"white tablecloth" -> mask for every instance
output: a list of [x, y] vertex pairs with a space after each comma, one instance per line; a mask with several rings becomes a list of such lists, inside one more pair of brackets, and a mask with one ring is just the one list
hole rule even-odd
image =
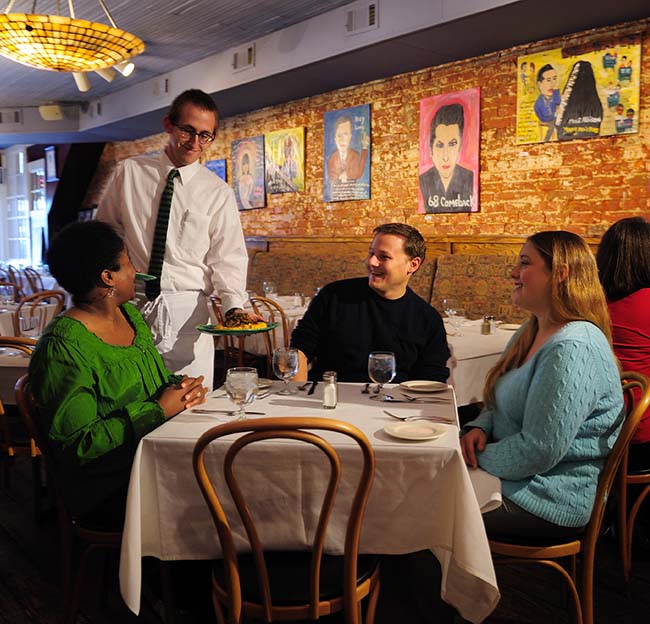
[[[461, 336], [447, 334], [448, 342], [451, 353], [451, 357], [447, 364], [450, 370], [449, 382], [454, 386], [456, 394], [458, 405], [465, 405], [482, 401], [485, 379], [489, 371], [496, 363], [513, 334], [512, 331], [497, 328], [496, 333], [488, 335], [481, 335], [480, 330], [481, 321], [469, 321], [461, 327]], [[448, 331], [453, 331], [449, 324], [444, 323]]]
[[[376, 474], [363, 525], [360, 550], [365, 553], [402, 554], [431, 548], [444, 569], [441, 596], [471, 621], [480, 622], [494, 609], [500, 596], [481, 515], [481, 502], [490, 506], [501, 497], [499, 480], [484, 473], [475, 475], [480, 491], [476, 494], [460, 452], [456, 425], [441, 425], [448, 431], [435, 441], [413, 442], [391, 438], [382, 430], [386, 424], [397, 422], [382, 412], [385, 407], [399, 414], [455, 416], [454, 402], [431, 404], [381, 404], [360, 392], [361, 385], [339, 384], [339, 404], [335, 410], [322, 409], [321, 383], [311, 397], [304, 392], [288, 397], [273, 394], [250, 407], [269, 416], [292, 415], [331, 417], [350, 422], [363, 430], [373, 445], [376, 455]], [[191, 465], [192, 450], [198, 437], [209, 428], [230, 418], [226, 415], [185, 412], [147, 435], [139, 445], [132, 469], [120, 562], [120, 586], [126, 604], [135, 612], [139, 612], [141, 584], [141, 556], [154, 556], [164, 560], [217, 558], [221, 552], [211, 516], [196, 484]], [[297, 472], [280, 470], [284, 458], [291, 456], [292, 443], [285, 441], [262, 443], [240, 457], [240, 474], [246, 475], [246, 487], [253, 486], [263, 505], [303, 496], [302, 514], [284, 518], [285, 524], [273, 527], [265, 542], [276, 548], [304, 547], [305, 526], [313, 526], [314, 514], [303, 493], [322, 490], [322, 472], [309, 462], [309, 452], [302, 457]], [[350, 484], [344, 479], [328, 537], [327, 552], [343, 552], [342, 508], [350, 503]], [[340, 442], [335, 443], [345, 466], [355, 454], [353, 441]], [[229, 443], [222, 440], [211, 445], [209, 454], [222, 455]], [[205, 407], [231, 408], [227, 399], [211, 398]], [[322, 434], [327, 438], [336, 440], [336, 434]]]

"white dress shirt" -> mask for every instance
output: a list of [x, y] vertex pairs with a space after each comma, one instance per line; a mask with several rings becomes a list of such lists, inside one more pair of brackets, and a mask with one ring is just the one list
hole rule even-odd
[[[161, 283], [161, 292], [200, 291], [207, 295], [215, 292], [221, 297], [223, 309], [243, 308], [247, 299], [246, 280], [248, 257], [233, 190], [224, 181], [197, 162], [178, 168], [181, 177], [176, 179], [170, 213]], [[163, 150], [160, 154], [142, 155], [122, 161], [118, 165], [99, 207], [97, 218], [112, 224], [123, 237], [137, 270], [147, 272], [160, 199], [169, 171], [175, 167]]]

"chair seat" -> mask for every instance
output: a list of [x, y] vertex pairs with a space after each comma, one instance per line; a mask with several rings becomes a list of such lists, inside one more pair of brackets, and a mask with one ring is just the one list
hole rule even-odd
[[639, 469], [632, 470], [628, 469], [628, 473], [626, 473], [630, 476], [650, 476], [650, 467], [647, 468]]
[[[273, 606], [290, 606], [309, 603], [309, 572], [311, 560], [311, 552], [265, 552], [265, 557], [269, 578]], [[320, 599], [324, 601], [336, 598], [343, 594], [343, 557], [323, 555], [321, 564]], [[255, 564], [251, 555], [240, 555], [238, 561], [242, 593], [242, 600], [246, 602], [261, 603], [262, 599], [258, 585]], [[380, 560], [374, 555], [359, 555], [357, 562], [357, 585], [370, 578]], [[217, 560], [213, 566], [213, 575], [219, 585], [225, 589], [225, 573], [222, 560]]]
[[489, 535], [488, 537], [490, 542], [493, 542], [532, 548], [537, 547], [557, 546], [571, 543], [582, 538], [585, 532], [585, 527], [577, 528], [574, 530], [567, 526], [567, 534], [563, 536], [559, 536], [543, 538], [528, 537], [524, 538], [519, 536], [505, 535]]

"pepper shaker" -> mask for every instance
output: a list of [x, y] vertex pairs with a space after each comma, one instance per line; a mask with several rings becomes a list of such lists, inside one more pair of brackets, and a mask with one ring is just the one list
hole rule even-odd
[[481, 334], [484, 335], [488, 335], [492, 332], [491, 331], [490, 317], [486, 315], [483, 319], [481, 326]]
[[323, 374], [323, 380], [324, 384], [323, 389], [323, 407], [327, 409], [332, 409], [336, 408], [338, 400], [337, 373], [334, 371], [325, 371]]

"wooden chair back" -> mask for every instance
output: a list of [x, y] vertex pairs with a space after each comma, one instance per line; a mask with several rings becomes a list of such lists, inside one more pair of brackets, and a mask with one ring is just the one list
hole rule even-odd
[[[320, 576], [323, 551], [328, 524], [341, 478], [341, 464], [339, 456], [331, 444], [314, 432], [318, 430], [334, 432], [346, 435], [358, 445], [362, 459], [362, 469], [358, 480], [349, 515], [345, 537], [343, 597], [342, 602], [347, 623], [358, 624], [360, 611], [357, 578], [357, 560], [362, 522], [374, 475], [375, 463], [374, 452], [365, 435], [351, 424], [325, 418], [292, 417], [288, 418], [266, 418], [236, 421], [217, 426], [204, 433], [196, 443], [193, 455], [193, 465], [196, 478], [212, 515], [221, 545], [226, 576], [226, 586], [221, 594], [215, 592], [215, 604], [222, 601], [228, 606], [229, 623], [240, 622], [241, 614], [264, 618], [267, 622], [286, 619], [290, 610], [294, 617], [301, 613], [300, 619], [315, 619], [328, 612], [320, 598]], [[237, 454], [250, 444], [270, 439], [289, 439], [312, 445], [323, 453], [329, 465], [329, 475], [318, 523], [311, 545], [311, 560], [309, 574], [309, 602], [298, 606], [286, 607], [272, 605], [271, 586], [262, 544], [235, 472], [234, 465]], [[231, 496], [246, 533], [254, 561], [262, 600], [260, 605], [242, 601], [240, 576], [236, 549], [230, 523], [222, 502], [225, 492], [217, 493], [205, 466], [205, 449], [215, 440], [233, 434], [243, 434], [229, 445], [223, 461], [223, 473]], [[269, 465], [269, 475], [274, 468]], [[368, 587], [365, 595], [373, 590]]]
[[[15, 336], [19, 337], [23, 335], [20, 327], [20, 318], [26, 315], [30, 317], [38, 316], [38, 335], [42, 333], [46, 326], [48, 317], [52, 318], [60, 313], [63, 309], [65, 305], [65, 292], [58, 290], [48, 290], [31, 294], [21, 299], [18, 306], [14, 312], [13, 318]], [[55, 306], [52, 316], [46, 315], [43, 307], [38, 305], [47, 303], [53, 303]]]
[[[580, 537], [551, 544], [520, 544], [494, 540], [489, 540], [492, 554], [507, 558], [502, 560], [495, 559], [495, 563], [509, 563], [533, 560], [552, 568], [561, 573], [570, 588], [579, 622], [593, 624], [593, 576], [596, 544], [599, 536], [606, 505], [618, 471], [631, 439], [643, 415], [650, 404], [650, 381], [643, 375], [633, 372], [622, 372], [621, 377], [623, 392], [629, 396], [624, 421], [619, 435], [599, 477], [594, 504], [589, 522]], [[575, 557], [579, 552], [583, 553], [581, 576], [581, 591], [579, 594], [575, 580]], [[554, 559], [572, 557], [572, 572], [570, 576]], [[638, 388], [641, 393], [635, 397], [632, 396], [632, 388]]]
[[39, 272], [34, 269], [30, 267], [23, 268], [23, 272], [32, 294], [46, 290], [45, 289], [43, 283], [42, 278]]
[[11, 265], [7, 265], [6, 270], [8, 277], [8, 281], [16, 285], [18, 290], [15, 301], [18, 302], [21, 298], [25, 296], [25, 285], [23, 276], [20, 269], [16, 268]]

